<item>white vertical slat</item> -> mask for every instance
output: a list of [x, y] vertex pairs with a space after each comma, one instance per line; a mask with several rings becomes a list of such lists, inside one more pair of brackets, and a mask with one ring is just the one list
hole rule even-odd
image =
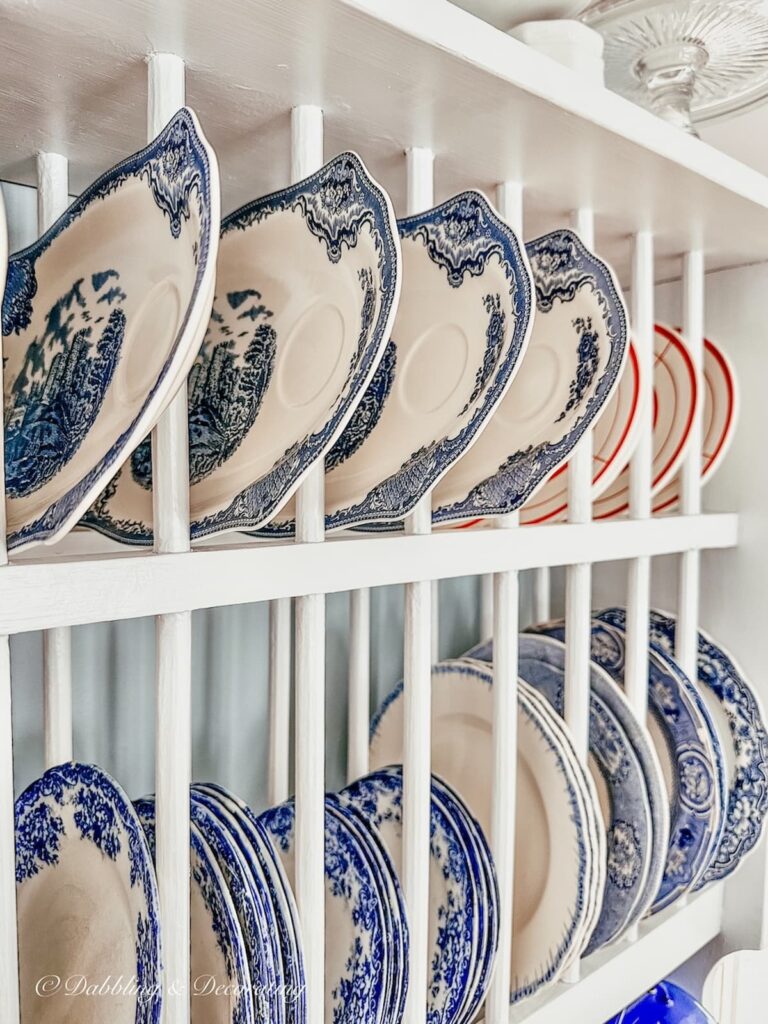
[[[43, 633], [44, 745], [44, 755], [46, 768], [72, 759], [72, 698], [71, 631], [68, 627], [55, 627]], [[43, 234], [68, 206], [68, 161], [62, 154], [39, 152], [37, 156], [37, 209], [38, 233]]]
[[[589, 677], [591, 626], [591, 563], [577, 563], [566, 567], [566, 660], [565, 683], [565, 719], [573, 738], [577, 755], [583, 763], [587, 763], [589, 734]], [[588, 430], [576, 447], [569, 463], [568, 480], [568, 518], [571, 523], [585, 523], [591, 521], [592, 455], [592, 433]], [[592, 209], [582, 207], [575, 216], [575, 227], [587, 247], [594, 248], [594, 223]], [[578, 981], [581, 967], [577, 962], [572, 965], [565, 980], [572, 982]]]
[[[156, 623], [156, 866], [162, 918], [165, 991], [163, 1024], [188, 1024], [190, 1017], [188, 981], [190, 968], [189, 879], [189, 790], [191, 779], [191, 614], [186, 612], [158, 616]], [[162, 554], [189, 550], [189, 482], [187, 405], [186, 386], [182, 386], [155, 428], [152, 435], [153, 503], [155, 550]], [[153, 139], [185, 101], [185, 72], [183, 60], [173, 54], [155, 53], [148, 58], [148, 137]]]
[[[654, 293], [653, 234], [643, 230], [634, 237], [632, 254], [631, 327], [640, 365], [641, 395], [641, 423], [639, 440], [630, 463], [630, 517], [634, 519], [649, 519], [652, 508], [651, 494], [653, 446]], [[647, 555], [630, 560], [628, 571], [627, 590], [625, 688], [627, 696], [640, 722], [646, 722], [648, 701], [648, 661], [651, 561]], [[626, 939], [632, 943], [638, 936], [638, 925], [627, 931]]]
[[[15, 1024], [20, 1018], [18, 966], [18, 947], [16, 921], [15, 836], [10, 649], [8, 635], [0, 635], [0, 905], [4, 909], [0, 916], [0, 1020]], [[7, 563], [4, 459], [0, 457], [0, 572]], [[0, 193], [0, 237], [6, 234], [5, 210], [3, 200]], [[0, 395], [3, 395], [3, 381], [2, 334], [0, 334]], [[4, 421], [0, 415], [0, 452], [4, 451]]]
[[[410, 937], [409, 962], [409, 987], [404, 1018], [407, 1024], [422, 1024], [425, 1014], [427, 985], [430, 804], [431, 712], [431, 677], [432, 585], [429, 580], [406, 584], [405, 593], [403, 813], [403, 886], [407, 906]], [[407, 213], [413, 214], [432, 207], [434, 201], [433, 154], [429, 149], [413, 148], [406, 153], [407, 181]], [[431, 532], [431, 494], [427, 493], [407, 519], [404, 527], [409, 534], [427, 534]]]
[[[499, 891], [499, 944], [495, 971], [486, 1002], [486, 1021], [490, 1024], [506, 1024], [508, 1019], [511, 970], [516, 808], [517, 730], [517, 684], [519, 605], [519, 574], [515, 570], [494, 574], [492, 603], [494, 656], [493, 715], [493, 755], [494, 767], [491, 812], [491, 843], [496, 866]], [[497, 205], [502, 216], [522, 238], [523, 218], [523, 188], [516, 182], [505, 182], [498, 187]], [[495, 527], [501, 531], [517, 528], [520, 514], [513, 513], [495, 520]]]
[[536, 622], [545, 622], [551, 619], [551, 577], [549, 567], [538, 567], [534, 572], [534, 591], [533, 595], [534, 605], [534, 617]]
[[289, 790], [291, 669], [292, 645], [291, 641], [292, 611], [290, 597], [271, 601], [269, 607], [269, 661], [270, 717], [268, 767], [268, 798], [272, 806], [282, 803], [288, 798]]
[[[679, 569], [679, 614], [676, 635], [676, 653], [678, 662], [689, 677], [695, 680], [697, 672], [697, 647], [699, 603], [700, 551], [694, 550], [681, 553]], [[700, 388], [702, 380], [704, 320], [704, 259], [702, 251], [694, 250], [685, 254], [683, 261], [683, 331], [694, 365]], [[691, 429], [689, 450], [681, 470], [681, 487], [680, 510], [683, 515], [697, 515], [701, 509], [702, 402]]]
[[[322, 1024], [324, 1012], [325, 887], [324, 881], [325, 643], [325, 595], [314, 594], [296, 598], [295, 715], [296, 719], [295, 767], [296, 771], [296, 894], [305, 940], [305, 960], [308, 1024]], [[323, 163], [323, 113], [319, 107], [306, 105], [293, 108], [291, 120], [291, 179], [296, 182], [317, 170]], [[297, 494], [296, 537], [299, 543], [323, 542], [324, 537], [324, 464], [322, 460], [310, 471]]]
[[440, 626], [439, 603], [439, 580], [432, 581], [431, 598], [431, 660], [433, 664], [437, 663], [440, 659]]
[[366, 588], [350, 592], [349, 672], [347, 781], [351, 782], [367, 774], [369, 766], [368, 739], [370, 713], [370, 590]]

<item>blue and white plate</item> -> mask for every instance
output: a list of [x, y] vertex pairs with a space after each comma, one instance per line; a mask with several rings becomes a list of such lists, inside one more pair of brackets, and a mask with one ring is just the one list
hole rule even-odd
[[[592, 869], [593, 850], [587, 839], [588, 827], [570, 761], [575, 756], [551, 730], [522, 685], [519, 697], [517, 819], [526, 826], [517, 830], [511, 996], [512, 1003], [534, 993], [559, 976], [576, 944], [580, 941], [589, 910], [588, 882]], [[432, 671], [432, 769], [459, 794], [486, 834], [489, 830], [492, 771], [492, 676], [485, 666], [456, 661], [438, 664]], [[383, 702], [372, 724], [371, 764], [375, 768], [402, 761], [403, 725], [402, 682]]]
[[528, 343], [532, 311], [532, 285], [527, 259], [514, 233], [479, 192], [467, 191], [427, 212], [397, 221], [403, 260], [403, 288], [391, 339], [380, 365], [354, 416], [326, 458], [326, 528], [330, 530], [373, 523], [396, 528], [422, 497], [476, 439], [506, 391]]
[[306, 1017], [306, 988], [301, 931], [298, 912], [289, 882], [263, 826], [254, 813], [243, 801], [218, 784], [207, 783], [194, 785], [195, 791], [218, 800], [221, 811], [230, 815], [246, 837], [251, 851], [256, 857], [270, 895], [279, 942], [282, 965], [286, 1019], [289, 1024], [304, 1024]]
[[[768, 809], [768, 735], [760, 699], [731, 655], [705, 633], [699, 631], [697, 659], [699, 689], [711, 714], [721, 741], [727, 773], [727, 793], [724, 829], [718, 848], [698, 887], [729, 875], [758, 842], [763, 830]], [[653, 640], [668, 653], [674, 651], [676, 620], [669, 614], [652, 610], [650, 627]]]
[[[157, 1024], [160, 1018], [163, 990], [158, 893], [152, 859], [142, 826], [128, 798], [118, 784], [96, 766], [79, 763], [67, 763], [50, 769], [21, 794], [15, 804], [17, 905], [19, 940], [21, 1012], [23, 1020], [77, 1019], [84, 1021], [110, 1020], [118, 1024]], [[77, 995], [66, 981], [78, 977], [96, 988]], [[126, 979], [120, 990], [110, 991], [109, 979]], [[99, 995], [98, 988], [106, 983], [106, 990]], [[49, 979], [42, 989], [41, 979]]]
[[[391, 201], [354, 153], [342, 153], [308, 178], [238, 209], [223, 220], [212, 317], [188, 380], [191, 532], [193, 540], [233, 530], [252, 530], [264, 524], [286, 503], [313, 464], [322, 458], [347, 424], [371, 379], [389, 337], [400, 290], [400, 249]], [[88, 514], [86, 523], [125, 543], [150, 544], [152, 535], [151, 454], [149, 440], [137, 450], [112, 487]]]
[[[717, 756], [713, 743], [714, 730], [709, 716], [692, 684], [670, 669], [666, 661], [651, 649], [649, 653], [649, 729], [661, 762], [667, 784], [670, 808], [670, 836], [663, 879], [651, 909], [653, 913], [670, 904], [689, 889], [706, 863], [714, 836], [721, 827], [722, 807], [718, 783]], [[595, 619], [592, 624], [591, 658], [623, 687], [626, 635], [618, 626]], [[549, 623], [531, 629], [564, 640], [565, 632], [563, 623]]]
[[619, 286], [609, 266], [586, 248], [577, 235], [569, 230], [557, 230], [525, 245], [536, 290], [536, 310], [530, 344], [514, 381], [476, 445], [447, 473], [434, 490], [433, 521], [439, 523], [466, 521], [478, 517], [503, 514], [520, 508], [559, 466], [563, 465], [586, 430], [593, 426], [618, 384], [627, 354], [627, 315]]
[[[646, 765], [650, 760], [650, 745], [642, 734], [627, 702], [617, 685], [606, 673], [593, 665], [590, 672], [590, 714], [589, 737], [592, 770], [596, 780], [607, 832], [607, 876], [600, 917], [586, 950], [587, 954], [617, 938], [647, 910], [661, 880], [669, 830], [655, 837], [647, 782], [636, 749], [638, 745], [647, 747]], [[525, 635], [519, 636], [518, 671], [521, 677], [547, 698], [559, 715], [563, 716], [565, 705], [565, 646], [553, 637]], [[489, 641], [469, 651], [466, 656], [492, 662], [493, 644]], [[654, 756], [657, 775], [654, 781], [661, 791], [663, 783], [660, 766]], [[655, 851], [655, 877], [647, 898]]]
[[279, 982], [274, 959], [272, 942], [274, 926], [254, 888], [247, 861], [243, 851], [218, 815], [201, 801], [200, 796], [193, 791], [191, 795], [191, 822], [196, 825], [211, 849], [225, 880], [238, 914], [246, 948], [251, 979], [256, 1021], [272, 1020]]
[[[382, 895], [368, 859], [362, 854], [358, 841], [344, 821], [333, 809], [325, 807], [325, 867], [326, 889], [325, 912], [326, 939], [325, 948], [325, 1019], [340, 1024], [384, 1024], [388, 1008], [387, 943]], [[294, 803], [290, 801], [260, 815], [259, 819], [265, 828], [291, 883], [295, 882], [294, 847]]]
[[10, 258], [2, 312], [5, 363], [4, 386], [5, 457], [9, 547], [15, 551], [38, 542], [53, 543], [71, 529], [132, 451], [148, 433], [188, 372], [203, 336], [210, 312], [219, 233], [219, 184], [216, 160], [192, 112], [184, 107], [149, 146], [111, 169], [85, 190], [39, 240]]
[[[192, 1020], [198, 1019], [198, 1014], [214, 1024], [255, 1024], [256, 1020], [246, 949], [236, 910], [222, 873], [211, 850], [197, 827], [191, 823], [190, 830], [191, 864], [190, 917], [190, 945]], [[155, 855], [155, 802], [152, 797], [136, 801], [134, 807], [144, 829], [154, 859]]]
[[[429, 939], [428, 1018], [438, 1024], [455, 1024], [466, 1019], [472, 984], [479, 978], [481, 961], [485, 961], [489, 937], [486, 925], [480, 915], [486, 908], [479, 903], [484, 893], [482, 868], [468, 847], [467, 841], [436, 797], [435, 789], [449, 792], [434, 779], [431, 805]], [[379, 834], [398, 873], [402, 870], [402, 768], [395, 766], [369, 775], [350, 785], [338, 795], [342, 803], [354, 807]]]

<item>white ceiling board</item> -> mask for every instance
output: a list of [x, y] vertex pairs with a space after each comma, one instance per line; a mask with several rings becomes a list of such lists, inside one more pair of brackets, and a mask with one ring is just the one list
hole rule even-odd
[[599, 89], [444, 0], [216, 0], [66, 0], [6, 0], [0, 11], [0, 177], [27, 182], [34, 180], [34, 153], [39, 149], [61, 150], [70, 160], [72, 191], [80, 190], [101, 171], [143, 143], [145, 132], [145, 55], [152, 50], [177, 51], [188, 63], [188, 101], [196, 110], [221, 162], [224, 212], [288, 181], [289, 107], [300, 102], [320, 103], [326, 111], [326, 153], [355, 147], [402, 209], [404, 178], [402, 150], [409, 145], [430, 145], [436, 150], [436, 195], [440, 198], [469, 185], [493, 192], [496, 181], [522, 175], [528, 189], [527, 235], [561, 222], [580, 203], [595, 207], [600, 247], [626, 274], [629, 233], [652, 224], [658, 229], [659, 276], [669, 276], [684, 248], [701, 243], [708, 252], [708, 267], [725, 266], [768, 258], [768, 181], [604, 90]]

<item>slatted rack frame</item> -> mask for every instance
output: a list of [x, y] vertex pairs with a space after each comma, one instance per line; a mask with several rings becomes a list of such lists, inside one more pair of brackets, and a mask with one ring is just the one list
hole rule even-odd
[[[738, 544], [738, 516], [701, 513], [697, 424], [683, 479], [680, 515], [650, 516], [651, 406], [647, 372], [643, 430], [631, 467], [631, 509], [626, 522], [593, 523], [590, 502], [591, 437], [574, 452], [569, 475], [570, 520], [564, 525], [520, 528], [515, 515], [498, 520], [493, 530], [431, 533], [429, 497], [412, 513], [402, 536], [323, 536], [323, 474], [317, 466], [300, 489], [296, 543], [258, 543], [236, 536], [190, 551], [185, 398], [176, 398], [155, 430], [155, 552], [99, 552], [92, 537], [73, 536], [57, 553], [39, 549], [0, 565], [0, 1020], [18, 1020], [9, 635], [43, 629], [45, 633], [45, 757], [50, 765], [73, 753], [69, 626], [152, 615], [157, 622], [157, 859], [167, 976], [189, 974], [188, 786], [190, 779], [191, 611], [255, 601], [270, 601], [270, 798], [277, 802], [289, 795], [289, 751], [294, 747], [297, 806], [297, 894], [306, 947], [309, 1024], [323, 1024], [323, 918], [324, 598], [330, 592], [350, 592], [349, 777], [366, 771], [369, 709], [370, 588], [405, 583], [404, 887], [412, 936], [407, 1024], [422, 1023], [426, 980], [430, 671], [437, 625], [435, 580], [485, 574], [482, 623], [495, 636], [492, 836], [501, 893], [501, 954], [485, 1012], [488, 1023], [553, 1024], [569, 1019], [598, 1024], [722, 932], [728, 886], [719, 885], [645, 923], [625, 940], [583, 962], [556, 986], [510, 1011], [508, 1001], [515, 834], [516, 683], [519, 571], [537, 571], [536, 613], [548, 614], [550, 567], [566, 566], [567, 667], [566, 714], [580, 757], [587, 759], [589, 625], [592, 565], [627, 560], [627, 692], [641, 719], [645, 716], [651, 559], [662, 554], [679, 556], [679, 659], [690, 672], [694, 668], [701, 553]], [[51, 16], [18, 7], [0, 13], [9, 50], [0, 85], [6, 94], [23, 70], [16, 57], [35, 44], [54, 69], [25, 102], [24, 156], [0, 143], [0, 176], [39, 185], [39, 227], [48, 225], [66, 204], [68, 169], [75, 191], [117, 157], [138, 147], [135, 107], [109, 92], [116, 114], [92, 130], [51, 111], [59, 81], [78, 82], [91, 100], [117, 78], [134, 86], [146, 75], [147, 130], [153, 134], [187, 97], [219, 150], [230, 207], [284, 181], [272, 179], [276, 148], [289, 149], [292, 180], [321, 165], [324, 148], [356, 147], [392, 193], [401, 213], [427, 208], [435, 196], [472, 184], [487, 189], [508, 221], [527, 237], [569, 215], [585, 241], [612, 258], [630, 292], [634, 336], [646, 371], [653, 361], [654, 283], [681, 269], [685, 334], [701, 374], [705, 270], [768, 259], [768, 180], [532, 52], [442, 0], [318, 0], [309, 11], [300, 0], [169, 4], [153, 14], [137, 0], [96, 4], [79, 0]], [[181, 995], [165, 999], [163, 1024], [188, 1024], [189, 1002]], [[0, 110], [0, 138], [19, 125], [13, 108]], [[291, 664], [295, 664], [295, 738], [290, 737]], [[290, 133], [273, 130], [281, 110]], [[234, 111], [226, 108], [235, 88], [242, 90]]]

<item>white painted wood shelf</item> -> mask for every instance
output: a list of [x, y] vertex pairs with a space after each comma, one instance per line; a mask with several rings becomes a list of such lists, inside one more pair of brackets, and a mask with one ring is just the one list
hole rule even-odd
[[[38, 0], [0, 4], [0, 179], [31, 186], [67, 169], [74, 194], [145, 141], [148, 91], [155, 129], [184, 93], [220, 158], [223, 212], [294, 180], [343, 148], [355, 149], [391, 195], [399, 216], [470, 187], [483, 189], [526, 238], [573, 222], [632, 289], [632, 317], [642, 358], [651, 363], [655, 284], [684, 275], [683, 322], [697, 354], [705, 331], [705, 272], [768, 261], [768, 179], [564, 68], [444, 0], [178, 0], [154, 4], [141, 0]], [[367, 765], [372, 587], [407, 584], [404, 638], [411, 714], [405, 771], [411, 775], [404, 813], [410, 924], [423, 949], [426, 932], [426, 819], [422, 820], [429, 752], [428, 660], [437, 630], [435, 581], [487, 575], [482, 621], [499, 633], [514, 628], [520, 609], [518, 571], [537, 570], [537, 611], [550, 609], [549, 568], [568, 566], [568, 619], [579, 636], [569, 641], [568, 714], [583, 760], [588, 717], [587, 626], [594, 597], [593, 567], [613, 564], [626, 575], [630, 698], [643, 716], [652, 559], [674, 555], [683, 657], [692, 662], [703, 584], [738, 567], [753, 598], [768, 570], [764, 512], [750, 496], [768, 494], [768, 473], [761, 463], [729, 493], [730, 513], [702, 513], [698, 457], [687, 460], [682, 515], [650, 516], [651, 414], [646, 415], [632, 470], [630, 517], [624, 521], [591, 522], [589, 436], [573, 458], [570, 523], [520, 528], [514, 515], [480, 530], [431, 530], [428, 497], [400, 534], [323, 534], [323, 472], [316, 466], [300, 489], [298, 541], [267, 543], [236, 534], [189, 549], [183, 487], [186, 475], [182, 396], [163, 429], [161, 519], [164, 523], [157, 551], [121, 548], [89, 532], [76, 532], [53, 548], [39, 547], [0, 563], [0, 882], [5, 907], [14, 902], [9, 635], [50, 631], [45, 728], [51, 750], [69, 750], [78, 709], [70, 704], [68, 627], [155, 615], [158, 626], [158, 786], [165, 853], [161, 882], [169, 897], [164, 925], [176, 970], [186, 969], [185, 877], [188, 811], [177, 802], [189, 780], [190, 613], [200, 609], [271, 601], [269, 792], [276, 802], [288, 796], [292, 685], [300, 753], [296, 758], [299, 912], [307, 923], [322, 918], [321, 836], [324, 771], [324, 594], [350, 592], [354, 635], [350, 655], [350, 774]], [[739, 891], [728, 881], [656, 916], [627, 938], [583, 961], [563, 982], [509, 1012], [502, 975], [488, 1003], [486, 1024], [600, 1024], [718, 936], [726, 947], [735, 934]], [[516, 641], [514, 631], [498, 644], [497, 679], [512, 684], [496, 701], [493, 847], [498, 852], [515, 850], [514, 802]], [[9, 1024], [18, 1017], [13, 913], [0, 920], [0, 1017]], [[311, 1024], [322, 1024], [323, 931], [307, 924]], [[768, 863], [764, 851], [754, 857], [756, 928], [767, 936]], [[764, 442], [767, 428], [754, 405], [746, 418], [751, 437], [739, 455]], [[189, 1024], [187, 1000], [171, 1001], [162, 1024]], [[514, 865], [502, 872], [504, 920], [511, 920]], [[55, 212], [50, 181], [40, 192], [44, 220]], [[425, 1014], [411, 998], [407, 1024], [421, 1024]], [[768, 380], [768, 354], [749, 362]], [[722, 589], [738, 603], [739, 580]]]

